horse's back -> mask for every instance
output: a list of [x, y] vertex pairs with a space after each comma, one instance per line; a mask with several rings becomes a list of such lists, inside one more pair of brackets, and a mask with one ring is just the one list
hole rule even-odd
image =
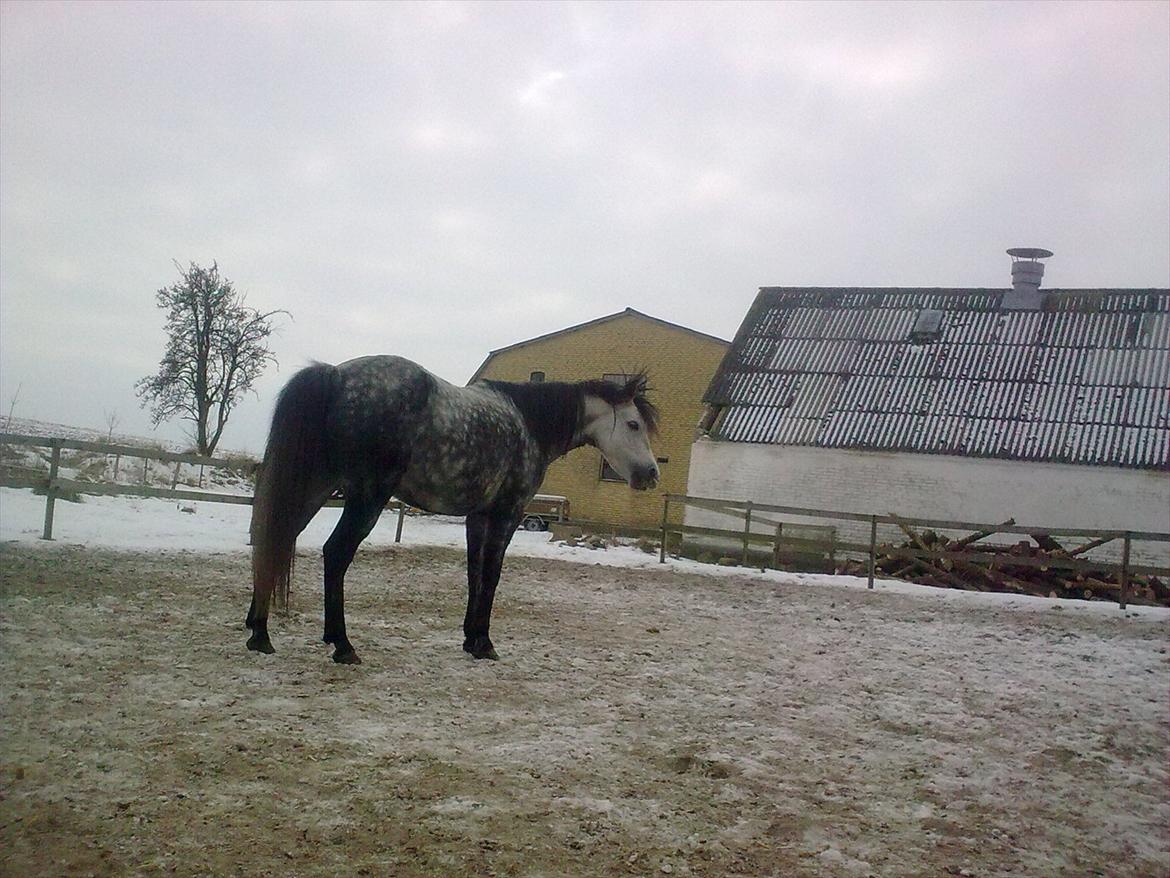
[[340, 384], [328, 418], [328, 434], [339, 473], [351, 481], [358, 477], [373, 477], [378, 473], [394, 467], [403, 454], [405, 446], [413, 441], [413, 432], [430, 403], [436, 378], [420, 366], [404, 358], [386, 355], [361, 357], [337, 365]]
[[404, 419], [424, 432], [442, 431], [442, 427], [485, 416], [496, 421], [513, 419], [513, 413], [505, 400], [482, 385], [458, 387], [435, 375], [413, 361], [394, 355], [370, 355], [343, 362], [337, 368], [342, 380], [342, 392], [335, 408], [339, 421], [367, 426], [391, 423], [397, 426]]
[[437, 512], [463, 514], [492, 501], [514, 470], [527, 468], [522, 420], [512, 404], [487, 386], [456, 387], [406, 358], [387, 355], [361, 357], [338, 365], [342, 386], [331, 416], [330, 429], [342, 480], [351, 484], [393, 479], [398, 496], [415, 505]]

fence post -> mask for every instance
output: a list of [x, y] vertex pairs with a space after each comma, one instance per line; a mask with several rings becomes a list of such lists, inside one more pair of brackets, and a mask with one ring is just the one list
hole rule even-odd
[[176, 489], [179, 479], [181, 463], [176, 461], [175, 468], [172, 480], [171, 489], [174, 490]]
[[742, 552], [742, 565], [747, 567], [749, 558], [750, 533], [752, 512], [752, 501], [746, 501], [744, 530]]
[[781, 545], [783, 529], [783, 521], [777, 523], [776, 531], [773, 550], [773, 569], [780, 569]]
[[870, 543], [869, 554], [868, 582], [867, 589], [873, 589], [874, 587], [876, 560], [877, 520], [877, 515], [871, 515]]
[[143, 457], [143, 470], [142, 483], [145, 487], [148, 483], [149, 465], [149, 458]]
[[659, 563], [665, 563], [667, 547], [668, 507], [669, 509], [669, 494], [664, 494], [664, 500], [662, 520], [662, 530]]
[[398, 502], [398, 516], [396, 528], [395, 542], [400, 544], [401, 540], [406, 504], [400, 499]]
[[46, 495], [46, 503], [42, 539], [47, 540], [53, 540], [52, 533], [55, 501], [58, 490], [56, 483], [58, 475], [61, 452], [60, 439], [54, 438], [49, 441], [52, 450]]
[[1131, 535], [1126, 531], [1123, 542], [1123, 547], [1122, 564], [1120, 578], [1119, 601], [1119, 609], [1126, 610], [1128, 593], [1130, 581], [1130, 573], [1129, 569], [1131, 546]]

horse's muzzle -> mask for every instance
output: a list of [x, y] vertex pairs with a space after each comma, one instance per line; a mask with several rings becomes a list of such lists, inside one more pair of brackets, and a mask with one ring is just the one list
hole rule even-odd
[[657, 467], [644, 467], [637, 468], [633, 471], [629, 480], [630, 487], [636, 490], [650, 490], [657, 486], [659, 479], [659, 472]]

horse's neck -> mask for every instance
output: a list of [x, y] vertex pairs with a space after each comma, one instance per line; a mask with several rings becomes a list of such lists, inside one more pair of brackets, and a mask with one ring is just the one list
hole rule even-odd
[[546, 458], [546, 464], [589, 441], [583, 432], [584, 419], [580, 393], [574, 385], [555, 382], [544, 384], [523, 384], [500, 382], [486, 382], [497, 392], [510, 399], [520, 412], [530, 437]]
[[569, 451], [586, 445], [597, 446], [595, 434], [600, 425], [607, 419], [613, 418], [615, 411], [613, 406], [599, 397], [588, 394], [584, 394], [579, 409], [580, 413]]

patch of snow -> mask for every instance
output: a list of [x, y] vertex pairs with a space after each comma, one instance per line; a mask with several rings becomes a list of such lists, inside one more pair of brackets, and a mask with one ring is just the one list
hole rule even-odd
[[[183, 551], [205, 553], [247, 553], [251, 506], [219, 503], [198, 503], [193, 514], [168, 499], [98, 496], [85, 496], [82, 503], [59, 501], [55, 504], [54, 541], [64, 544], [139, 551]], [[685, 573], [773, 584], [795, 584], [821, 588], [866, 590], [865, 577], [788, 572], [739, 567], [723, 567], [675, 557], [660, 565], [656, 556], [631, 546], [611, 546], [605, 551], [551, 541], [548, 532], [517, 531], [508, 554], [609, 567]], [[1170, 620], [1170, 608], [1131, 605], [1123, 611], [1114, 603], [937, 588], [895, 580], [877, 579], [874, 590], [879, 593], [910, 595], [940, 603], [1023, 611], [1088, 613], [1118, 617], [1126, 615]], [[42, 531], [46, 499], [27, 489], [0, 488], [0, 540], [37, 543]], [[409, 515], [404, 520], [402, 544], [464, 548], [465, 540], [462, 517]], [[335, 526], [342, 509], [324, 507], [312, 520], [298, 542], [303, 548], [321, 547]], [[364, 545], [384, 548], [393, 545], [398, 513], [387, 511]]]
[[[195, 445], [190, 441], [183, 442], [157, 437], [146, 437], [100, 429], [80, 427], [17, 417], [9, 417], [0, 422], [0, 429], [4, 432], [32, 436], [65, 439], [160, 449], [176, 453], [190, 453]], [[220, 447], [214, 456], [219, 457], [244, 454]]]

